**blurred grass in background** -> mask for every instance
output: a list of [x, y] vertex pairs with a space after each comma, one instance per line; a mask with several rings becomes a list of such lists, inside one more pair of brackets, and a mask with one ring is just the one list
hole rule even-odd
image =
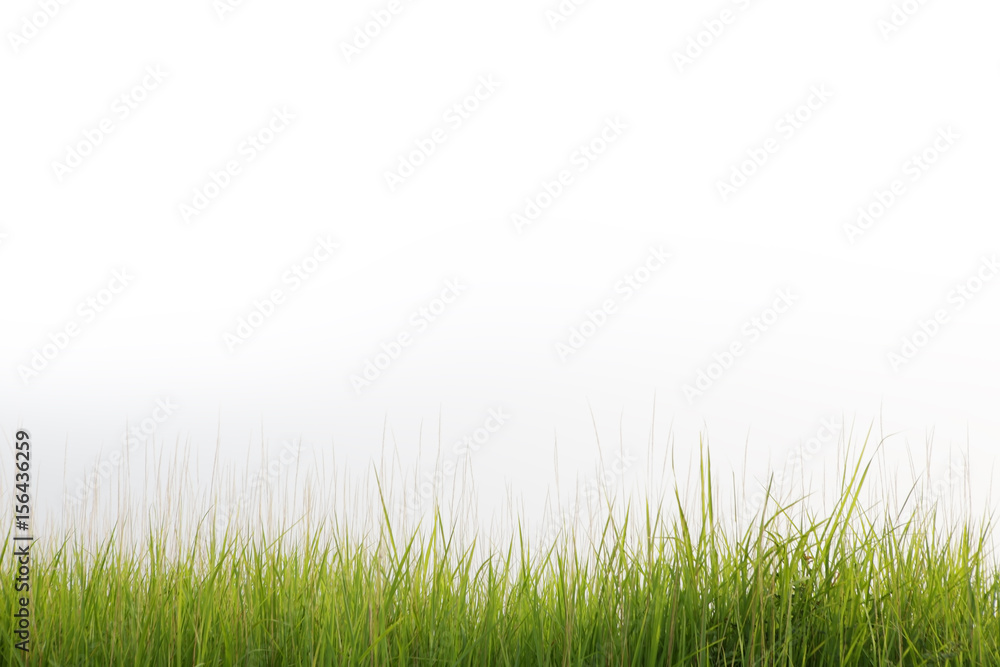
[[[143, 481], [141, 498], [119, 485], [117, 496], [66, 509], [67, 525], [37, 531], [32, 557], [32, 650], [29, 656], [15, 650], [12, 630], [0, 639], [0, 664], [7, 665], [696, 665], [1000, 665], [1000, 584], [989, 515], [942, 518], [937, 506], [913, 490], [897, 502], [868, 496], [875, 459], [844, 448], [832, 505], [821, 514], [804, 501], [775, 494], [742, 526], [740, 499], [722, 513], [707, 447], [696, 461], [691, 481], [641, 498], [602, 495], [588, 505], [588, 518], [534, 531], [512, 506], [505, 528], [482, 529], [474, 512], [462, 513], [462, 502], [420, 514], [400, 509], [400, 487], [385, 470], [371, 472], [371, 485], [323, 484], [296, 468], [293, 481], [283, 486], [260, 484], [248, 490], [213, 473], [211, 494], [199, 493], [178, 462]], [[16, 602], [12, 531], [3, 542], [0, 613], [12, 620]]]

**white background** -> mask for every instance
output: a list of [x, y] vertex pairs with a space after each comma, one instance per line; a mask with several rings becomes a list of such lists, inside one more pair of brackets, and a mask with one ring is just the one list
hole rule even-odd
[[[422, 421], [424, 452], [436, 439], [439, 413], [445, 455], [499, 407], [512, 417], [473, 457], [482, 495], [533, 492], [553, 479], [553, 445], [559, 439], [559, 467], [573, 476], [598, 458], [591, 409], [605, 450], [623, 444], [644, 455], [656, 397], [657, 452], [673, 427], [679, 459], [687, 460], [706, 430], [718, 462], [740, 472], [747, 452], [755, 475], [839, 415], [899, 435], [886, 450], [900, 461], [922, 457], [926, 433], [935, 428], [935, 447], [968, 447], [985, 484], [1000, 430], [999, 284], [988, 283], [959, 311], [947, 296], [1000, 250], [996, 192], [1000, 107], [996, 2], [908, 2], [898, 30], [886, 29], [895, 7], [889, 0], [807, 3], [790, 1], [585, 2], [564, 21], [552, 21], [559, 2], [408, 0], [359, 54], [343, 50], [388, 2], [244, 2], [230, 12], [207, 0], [161, 3], [70, 1], [43, 21], [39, 2], [14, 0], [2, 10], [0, 194], [0, 428], [29, 427], [44, 457], [34, 462], [43, 492], [58, 497], [65, 473], [68, 486], [120, 444], [124, 427], [151, 417], [160, 398], [179, 406], [155, 431], [157, 446], [212, 450], [219, 432], [226, 457], [239, 462], [262, 436], [329, 446], [358, 466], [381, 456], [383, 420], [402, 456], [415, 456]], [[454, 277], [468, 289], [359, 395], [350, 381]], [[180, 211], [278, 108], [296, 117], [198, 216], [186, 222]], [[682, 391], [764, 311], [782, 288], [798, 299], [697, 401]], [[338, 253], [293, 293], [281, 277], [327, 234], [341, 243]], [[510, 218], [565, 168], [574, 182], [521, 234]], [[288, 300], [232, 353], [224, 338], [276, 286]], [[630, 300], [615, 295], [614, 284], [645, 261], [649, 247], [663, 247], [673, 258]], [[556, 348], [610, 295], [620, 309], [565, 363]], [[844, 228], [898, 177], [907, 191], [853, 244]], [[895, 370], [887, 357], [942, 307], [950, 319], [913, 359]], [[438, 127], [448, 139], [393, 192], [384, 176]], [[770, 137], [781, 146], [726, 202], [717, 186]], [[598, 135], [608, 118], [628, 127], [585, 172], [571, 165], [572, 153]], [[95, 296], [122, 267], [135, 278], [93, 322], [84, 323], [77, 304]], [[904, 163], [931, 145], [942, 127], [960, 137], [916, 182], [903, 174]], [[60, 179], [54, 166], [106, 117], [115, 127], [80, 165]], [[26, 382], [18, 370], [71, 321], [82, 331]], [[775, 125], [820, 86], [833, 93], [788, 140]], [[474, 93], [482, 76], [500, 85], [456, 130], [444, 117], [450, 107]], [[157, 67], [167, 75], [122, 121], [114, 103]]]

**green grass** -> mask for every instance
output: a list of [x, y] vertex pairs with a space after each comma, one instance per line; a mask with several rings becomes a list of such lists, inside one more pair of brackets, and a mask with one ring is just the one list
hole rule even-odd
[[[79, 529], [37, 545], [33, 570], [34, 607], [31, 664], [44, 665], [752, 665], [1000, 665], [1000, 581], [992, 550], [990, 518], [943, 522], [937, 513], [876, 509], [862, 500], [870, 462], [845, 467], [834, 506], [821, 517], [796, 502], [770, 503], [742, 530], [717, 512], [717, 494], [706, 455], [686, 497], [680, 488], [654, 502], [607, 502], [602, 520], [586, 531], [567, 528], [553, 545], [532, 545], [523, 527], [504, 540], [471, 535], [439, 515], [419, 527], [392, 520], [391, 502], [377, 489], [375, 512], [363, 522], [305, 520], [275, 527], [233, 522], [227, 533], [215, 531], [208, 515], [190, 517], [192, 530], [182, 534], [153, 511], [145, 514], [143, 539], [126, 539], [113, 530], [96, 536]], [[0, 665], [26, 664], [7, 631], [0, 646]], [[7, 583], [0, 594], [1, 614], [12, 619], [16, 595]], [[13, 580], [10, 533], [3, 544], [3, 580]], [[178, 503], [168, 511], [191, 513]]]

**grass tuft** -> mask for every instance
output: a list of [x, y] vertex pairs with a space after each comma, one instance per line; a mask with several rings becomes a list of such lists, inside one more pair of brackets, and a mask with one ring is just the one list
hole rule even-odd
[[[936, 512], [874, 509], [861, 500], [870, 469], [861, 459], [845, 470], [835, 504], [821, 516], [810, 513], [801, 501], [768, 502], [742, 530], [720, 513], [708, 455], [703, 456], [689, 497], [676, 487], [668, 501], [605, 501], [603, 519], [586, 532], [567, 527], [551, 544], [532, 544], [524, 522], [505, 540], [465, 535], [437, 511], [419, 525], [399, 524], [380, 484], [375, 515], [362, 525], [304, 514], [299, 521], [274, 527], [265, 522], [232, 520], [220, 527], [209, 512], [196, 518], [187, 534], [150, 511], [140, 540], [123, 521], [101, 535], [75, 529], [39, 545], [33, 564], [33, 649], [28, 661], [34, 665], [410, 665], [632, 665], [765, 666], [1000, 665], [1000, 579], [991, 548], [992, 518], [943, 523]], [[0, 644], [0, 665], [26, 664], [8, 632]], [[12, 534], [7, 532], [0, 567], [7, 582], [14, 578]], [[11, 619], [16, 603], [12, 585], [0, 591], [0, 613]]]

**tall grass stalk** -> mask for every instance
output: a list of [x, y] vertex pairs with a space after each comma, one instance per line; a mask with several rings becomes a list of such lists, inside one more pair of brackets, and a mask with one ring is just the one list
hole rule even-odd
[[[248, 511], [217, 522], [218, 493], [234, 484], [213, 471], [214, 495], [201, 497], [183, 475], [157, 473], [142, 486], [150, 492], [141, 498], [113, 498], [102, 530], [94, 530], [95, 506], [81, 508], [72, 525], [46, 532], [33, 554], [33, 649], [28, 657], [15, 650], [10, 631], [0, 641], [0, 664], [7, 665], [625, 665], [799, 665], [1000, 665], [1000, 590], [990, 514], [945, 522], [933, 508], [913, 511], [865, 499], [873, 462], [861, 452], [843, 466], [833, 506], [819, 515], [803, 501], [773, 498], [742, 528], [721, 509], [710, 457], [703, 449], [691, 486], [640, 499], [603, 497], [586, 528], [569, 522], [554, 541], [539, 542], [530, 526], [514, 512], [508, 530], [479, 531], [440, 507], [418, 522], [400, 518], [391, 474], [379, 470], [369, 494], [343, 483], [324, 489], [305, 473], [288, 489], [259, 494]], [[12, 534], [7, 532], [3, 542], [0, 612], [11, 620], [15, 606]], [[349, 511], [323, 512], [332, 503]]]

